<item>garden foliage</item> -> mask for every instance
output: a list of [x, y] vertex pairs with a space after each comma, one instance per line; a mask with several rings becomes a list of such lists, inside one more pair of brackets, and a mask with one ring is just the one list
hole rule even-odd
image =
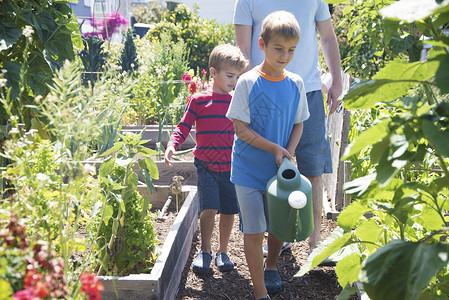
[[172, 12], [168, 12], [163, 14], [160, 22], [155, 24], [155, 27], [150, 29], [145, 36], [147, 36], [159, 39], [163, 33], [168, 33], [174, 42], [182, 40], [186, 43], [186, 47], [189, 55], [189, 67], [194, 70], [208, 69], [208, 62], [209, 56], [214, 47], [219, 44], [228, 43], [235, 44], [233, 27], [231, 24], [221, 25], [214, 20], [210, 20], [198, 17], [197, 6], [194, 11], [190, 11], [188, 7], [183, 4], [179, 4]]
[[[0, 2], [0, 69], [7, 70], [3, 76], [7, 81], [8, 95], [10, 99], [9, 108], [13, 115], [19, 116], [21, 121], [29, 128], [34, 115], [32, 108], [34, 104], [34, 97], [38, 95], [45, 96], [49, 91], [47, 84], [51, 83], [54, 71], [60, 68], [65, 60], [74, 60], [75, 56], [74, 47], [82, 48], [81, 38], [76, 18], [69, 6], [69, 1], [48, 1], [44, 0], [28, 1], [4, 0]], [[5, 125], [10, 114], [2, 105], [0, 109], [0, 124]]]
[[[380, 38], [381, 44], [372, 45], [374, 48], [391, 47], [401, 50], [403, 54], [374, 71], [375, 75], [367, 80], [352, 86], [344, 98], [346, 108], [354, 110], [380, 108], [371, 116], [376, 118], [372, 124], [358, 136], [348, 149], [343, 159], [347, 159], [365, 152], [368, 165], [367, 173], [345, 185], [346, 192], [352, 194], [355, 201], [342, 212], [337, 221], [339, 227], [300, 271], [298, 275], [304, 274], [325, 258], [342, 248], [352, 249], [352, 254], [345, 256], [337, 265], [336, 270], [340, 283], [344, 289], [339, 299], [347, 299], [356, 289], [350, 285], [359, 280], [370, 299], [448, 299], [449, 273], [447, 267], [449, 260], [449, 247], [447, 243], [449, 199], [449, 38], [444, 32], [449, 21], [449, 1], [418, 0], [408, 1], [400, 0], [379, 10], [382, 23], [389, 26]], [[432, 47], [426, 61], [416, 61], [415, 47], [419, 48], [422, 43], [429, 43]], [[362, 17], [356, 16], [360, 21], [356, 28], [363, 28]], [[422, 34], [432, 39], [419, 42]], [[411, 26], [418, 30], [410, 31]]]

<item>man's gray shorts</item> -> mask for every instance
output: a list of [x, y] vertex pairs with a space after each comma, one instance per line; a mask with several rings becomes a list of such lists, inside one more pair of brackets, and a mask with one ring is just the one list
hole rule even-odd
[[331, 153], [329, 139], [325, 124], [325, 114], [322, 91], [318, 90], [307, 93], [308, 109], [309, 107], [310, 116], [303, 124], [303, 132], [300, 140], [295, 152], [299, 171], [302, 175], [309, 176], [319, 176], [325, 173], [332, 173], [332, 166]]

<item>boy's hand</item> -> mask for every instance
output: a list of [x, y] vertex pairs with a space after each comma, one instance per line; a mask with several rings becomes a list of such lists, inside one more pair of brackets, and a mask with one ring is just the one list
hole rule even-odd
[[286, 157], [290, 160], [292, 159], [291, 154], [284, 148], [277, 144], [273, 152], [273, 153], [275, 157], [276, 163], [278, 167], [280, 166], [282, 162], [284, 157]]
[[176, 151], [174, 147], [172, 146], [168, 146], [165, 152], [164, 159], [165, 159], [165, 163], [169, 166], [172, 166], [171, 157], [176, 154]]

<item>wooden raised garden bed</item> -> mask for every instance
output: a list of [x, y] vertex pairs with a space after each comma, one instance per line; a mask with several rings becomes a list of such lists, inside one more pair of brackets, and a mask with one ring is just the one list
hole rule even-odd
[[[183, 186], [183, 192], [179, 196], [180, 205], [182, 205], [161, 249], [156, 262], [150, 274], [132, 274], [128, 276], [105, 276], [99, 277], [105, 288], [102, 295], [105, 299], [158, 299], [175, 299], [178, 289], [184, 267], [188, 258], [192, 242], [194, 235], [198, 229], [198, 211], [199, 203], [197, 194], [197, 190], [195, 186]], [[169, 186], [156, 186], [150, 199], [154, 209], [155, 208], [161, 209], [170, 192]], [[139, 188], [141, 192], [147, 193], [147, 187], [143, 186]]]

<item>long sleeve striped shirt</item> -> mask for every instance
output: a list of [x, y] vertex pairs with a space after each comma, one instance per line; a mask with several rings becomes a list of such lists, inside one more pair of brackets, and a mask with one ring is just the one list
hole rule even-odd
[[231, 156], [234, 137], [234, 133], [233, 123], [225, 116], [232, 98], [230, 94], [225, 95], [214, 93], [210, 90], [193, 95], [190, 99], [188, 103], [183, 116], [170, 138], [168, 145], [172, 145], [176, 149], [185, 141], [194, 123], [195, 123], [196, 140], [197, 144], [193, 152], [196, 157], [207, 165], [212, 171], [219, 172], [226, 172], [231, 170]]

